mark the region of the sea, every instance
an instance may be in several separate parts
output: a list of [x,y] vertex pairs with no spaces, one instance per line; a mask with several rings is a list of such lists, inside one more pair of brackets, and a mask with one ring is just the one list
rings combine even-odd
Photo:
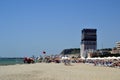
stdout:
[[0,66],[11,65],[20,64],[24,64],[23,59],[24,58],[0,58]]

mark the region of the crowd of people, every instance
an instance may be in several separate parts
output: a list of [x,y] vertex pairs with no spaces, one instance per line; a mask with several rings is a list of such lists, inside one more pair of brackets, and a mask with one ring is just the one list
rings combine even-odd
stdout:
[[112,67],[119,67],[120,69],[120,59],[101,59],[103,60],[99,59],[91,60],[93,59],[88,59],[87,58],[86,63],[90,63],[94,65],[95,66],[99,66]]
[[90,58],[92,59],[86,58],[87,59],[82,59],[78,57],[73,57],[75,56],[71,57],[65,55],[65,56],[54,55],[56,56],[51,56],[39,57],[35,57],[37,58],[33,57],[27,58],[26,56],[24,59],[24,63],[36,63],[34,62],[40,63],[44,62],[45,63],[64,63],[66,65],[71,65],[71,63],[82,63],[93,64],[94,66],[98,66],[113,67],[119,67],[120,69],[120,59],[104,59],[96,58],[97,59],[92,58],[94,59]]

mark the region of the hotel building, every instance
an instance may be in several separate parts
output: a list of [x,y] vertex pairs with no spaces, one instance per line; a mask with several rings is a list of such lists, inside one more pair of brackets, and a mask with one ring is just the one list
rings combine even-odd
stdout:
[[81,58],[87,58],[88,56],[89,51],[90,53],[96,51],[97,47],[97,33],[96,35],[97,30],[95,29],[83,29],[82,31],[81,44],[81,54],[80,52]]
[[120,42],[116,42],[116,47],[119,51],[120,49]]

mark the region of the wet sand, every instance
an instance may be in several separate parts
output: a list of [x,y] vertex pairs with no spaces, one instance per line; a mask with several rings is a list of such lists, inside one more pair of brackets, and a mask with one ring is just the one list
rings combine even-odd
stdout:
[[0,80],[120,80],[120,67],[119,69],[117,68],[104,67],[89,65],[91,64],[87,64],[77,63],[71,65],[73,66],[66,66],[62,63],[58,64],[52,63],[37,63],[35,64],[30,64],[14,65],[4,66],[0,66]]

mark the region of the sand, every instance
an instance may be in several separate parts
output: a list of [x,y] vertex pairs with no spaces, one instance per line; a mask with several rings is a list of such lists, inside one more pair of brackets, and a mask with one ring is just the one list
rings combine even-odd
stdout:
[[120,69],[116,68],[112,68],[106,67],[94,66],[89,64],[77,63],[71,65],[73,66],[66,66],[62,63],[58,64],[52,63],[49,64],[45,63],[38,63],[34,64],[30,64],[14,65],[4,66],[0,66],[0,80],[120,80]]

